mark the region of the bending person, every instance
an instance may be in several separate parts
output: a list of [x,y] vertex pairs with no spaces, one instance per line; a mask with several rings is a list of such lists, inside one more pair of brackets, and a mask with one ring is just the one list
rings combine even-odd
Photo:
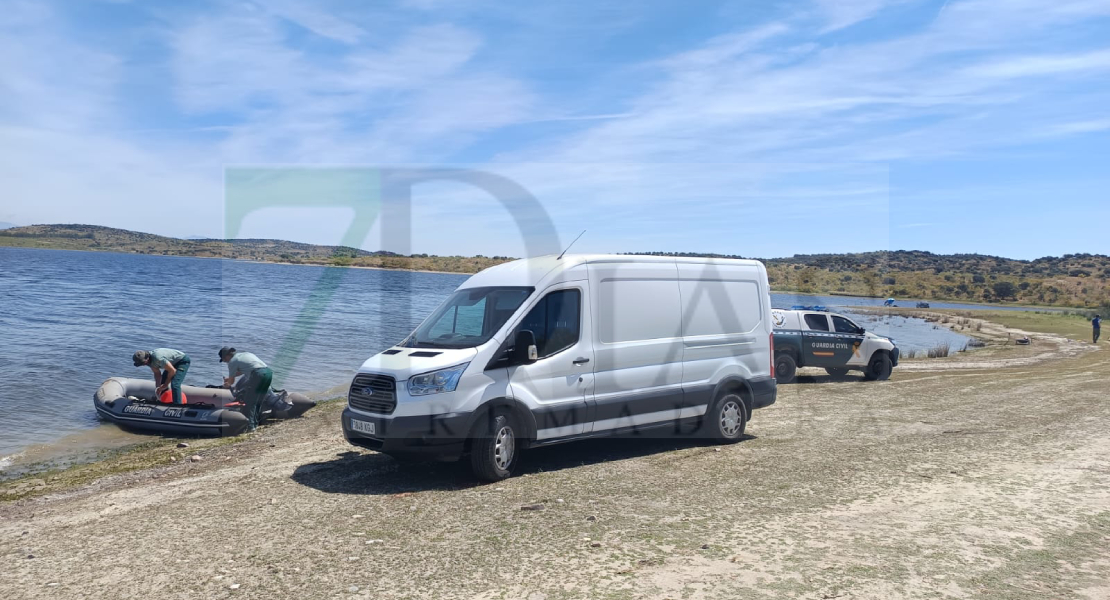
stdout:
[[178,350],[166,348],[158,348],[149,351],[143,350],[135,352],[133,356],[134,367],[147,366],[153,371],[156,387],[155,397],[157,400],[167,388],[172,390],[172,404],[182,404],[181,387],[190,365],[190,358],[183,352]]
[[[269,392],[273,376],[272,370],[254,354],[246,352],[239,353],[232,347],[222,347],[219,352],[220,361],[227,363],[229,376],[224,379],[224,387],[230,388],[234,385],[242,392],[244,405],[244,414],[248,417],[250,429],[254,429],[259,424],[263,400]],[[242,377],[237,385],[235,379]]]

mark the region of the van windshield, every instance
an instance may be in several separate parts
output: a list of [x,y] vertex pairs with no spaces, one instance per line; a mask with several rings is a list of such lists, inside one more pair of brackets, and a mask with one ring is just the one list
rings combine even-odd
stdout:
[[479,287],[458,290],[450,297],[404,341],[400,345],[404,347],[467,348],[478,346],[489,340],[516,311],[535,289],[531,287]]

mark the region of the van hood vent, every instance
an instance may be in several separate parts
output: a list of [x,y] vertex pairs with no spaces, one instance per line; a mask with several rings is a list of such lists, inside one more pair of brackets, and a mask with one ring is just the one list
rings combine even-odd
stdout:
[[395,349],[390,349],[382,352],[382,354],[389,355],[393,355],[398,354],[402,351],[401,350]]
[[422,358],[429,357],[434,357],[442,354],[442,352],[428,351],[414,351],[407,356],[412,357],[418,357]]

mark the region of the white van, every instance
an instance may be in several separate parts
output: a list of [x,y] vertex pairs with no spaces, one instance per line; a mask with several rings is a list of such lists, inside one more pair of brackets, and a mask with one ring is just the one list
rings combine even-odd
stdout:
[[603,435],[667,428],[679,432],[694,430],[725,443],[740,440],[752,410],[772,404],[777,396],[773,368],[771,311],[766,270],[758,261],[650,256],[570,255],[519,260],[489,268],[469,278],[404,341],[364,362],[353,380],[341,424],[349,442],[399,457],[421,455],[453,460],[469,453],[472,469],[479,478],[492,481],[508,477],[526,448]]

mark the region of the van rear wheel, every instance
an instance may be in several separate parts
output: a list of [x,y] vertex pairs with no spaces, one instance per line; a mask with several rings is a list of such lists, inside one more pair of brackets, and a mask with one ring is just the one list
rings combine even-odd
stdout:
[[713,406],[710,412],[706,416],[704,421],[705,433],[708,437],[722,443],[733,443],[740,440],[746,428],[747,412],[743,399],[737,394],[731,392],[721,397]]
[[519,461],[518,431],[520,431],[511,415],[504,412],[498,412],[492,418],[487,429],[484,424],[472,435],[470,457],[472,473],[480,480],[490,482],[500,481],[509,477]]

